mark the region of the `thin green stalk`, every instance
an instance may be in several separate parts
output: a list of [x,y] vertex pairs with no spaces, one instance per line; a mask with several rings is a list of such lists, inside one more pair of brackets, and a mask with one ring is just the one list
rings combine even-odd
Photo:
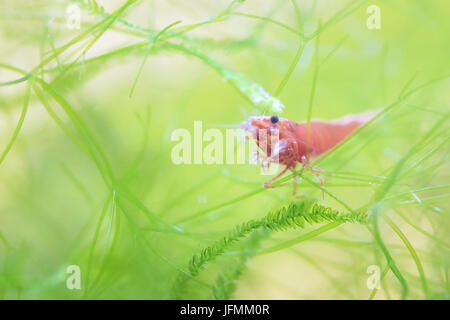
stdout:
[[[309,154],[310,134],[310,128],[312,115],[312,111],[314,100],[316,89],[320,65],[319,64],[319,50],[320,38],[319,36],[316,40],[315,53],[315,66],[314,70],[312,83],[309,100],[307,112],[307,120],[306,135],[306,152],[307,158]],[[319,27],[320,29],[321,22],[319,22]]]
[[393,210],[407,223],[412,227],[430,239],[434,241],[440,245],[446,247],[444,248],[450,249],[450,245],[447,243],[437,238],[430,233],[426,231],[422,228],[413,223],[403,214],[398,210],[396,209]]
[[130,99],[132,96],[138,80],[141,74],[145,64],[149,56],[150,49],[151,51],[152,49],[154,44],[158,41],[159,37],[165,33],[168,30],[174,26],[182,22],[181,19],[170,24],[162,29],[149,43],[149,48],[148,48],[143,60],[138,71],[138,73],[134,81],[129,94]]
[[110,27],[116,20],[116,18],[123,14],[126,9],[135,2],[137,1],[135,0],[128,0],[116,13],[106,20],[111,20],[109,21],[105,21],[106,26],[102,26],[102,28],[99,33],[95,36],[93,40],[87,44],[87,45],[74,61],[66,67],[64,69],[56,78],[52,80],[52,84],[58,81],[67,71],[71,69],[78,60],[83,57],[98,40]]
[[268,189],[263,188],[259,188],[255,190],[243,195],[237,197],[233,199],[217,205],[197,212],[191,215],[185,217],[176,221],[175,224],[178,224],[186,222],[194,219],[216,210],[223,208],[241,201],[251,197],[264,191]]
[[9,245],[8,241],[7,241],[5,236],[0,232],[0,240],[4,245],[6,249],[9,249],[10,248]]
[[319,158],[317,161],[318,164],[326,159],[339,150],[352,139],[381,117],[392,110],[397,107],[413,94],[427,87],[445,79],[449,77],[449,75],[445,75],[428,81],[404,94],[396,100],[384,108],[379,112],[371,119],[357,129],[337,146]]
[[107,200],[106,200],[100,215],[92,241],[89,249],[87,269],[86,273],[84,289],[83,294],[85,297],[88,295],[91,281],[90,276],[94,255],[95,248],[97,244],[100,234],[100,230],[102,226],[104,218],[105,218],[108,206],[112,196],[108,196]]
[[415,250],[405,235],[400,229],[387,215],[383,215],[383,218],[399,237],[403,242],[407,248],[411,255],[417,267],[421,281],[424,293],[426,300],[428,297],[428,287],[426,278],[424,270],[421,263],[420,259]]
[[1,155],[0,158],[0,166],[10,151],[16,140],[20,132],[27,113],[30,99],[30,93],[31,83],[28,83],[26,90],[25,97],[21,114],[19,120],[11,138],[5,149]]
[[289,68],[286,74],[280,83],[278,87],[275,92],[275,96],[279,96],[282,90],[283,90],[287,83],[291,75],[295,69],[304,51],[305,45],[306,43],[302,39],[299,46],[299,47]]
[[293,28],[280,22],[270,18],[258,16],[257,15],[249,14],[239,12],[235,12],[230,14],[230,15],[247,17],[248,18],[256,19],[271,23],[283,28],[295,34],[303,39],[305,39],[304,35],[300,32]]
[[375,211],[372,215],[373,230],[368,227],[369,230],[373,235],[376,242],[380,248],[384,255],[387,261],[387,264],[399,281],[402,287],[401,296],[403,300],[407,297],[409,289],[408,284],[406,280],[398,268],[395,261],[392,257],[384,242],[383,241],[379,232],[378,219],[378,215]]

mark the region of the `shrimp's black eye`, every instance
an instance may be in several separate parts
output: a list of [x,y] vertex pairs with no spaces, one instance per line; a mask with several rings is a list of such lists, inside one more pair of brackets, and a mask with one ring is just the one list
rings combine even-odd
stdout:
[[273,124],[276,124],[279,120],[278,116],[274,115],[270,117],[270,119]]

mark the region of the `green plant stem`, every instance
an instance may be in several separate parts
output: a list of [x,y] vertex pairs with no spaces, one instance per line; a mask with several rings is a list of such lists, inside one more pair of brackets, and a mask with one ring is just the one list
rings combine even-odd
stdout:
[[24,103],[23,104],[22,112],[16,127],[10,140],[0,157],[0,166],[10,151],[16,140],[19,133],[20,132],[27,113],[30,99],[30,93],[31,83],[28,83],[26,90]]
[[421,281],[424,293],[426,300],[428,297],[428,287],[424,270],[421,263],[420,259],[415,250],[405,235],[400,229],[387,215],[383,215],[383,218],[399,237],[403,242],[407,248],[413,259],[417,267]]

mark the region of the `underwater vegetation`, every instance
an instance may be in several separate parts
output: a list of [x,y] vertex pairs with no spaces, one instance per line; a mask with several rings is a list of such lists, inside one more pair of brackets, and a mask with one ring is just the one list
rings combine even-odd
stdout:
[[[449,145],[450,139],[450,43],[448,39],[450,2],[443,0],[277,0],[263,1],[248,0],[192,1],[125,0],[109,1],[82,0],[2,1],[0,10],[0,299],[448,299],[450,295]],[[342,137],[328,137],[337,142],[310,158],[306,144],[307,170],[301,171],[301,157],[278,181],[271,180],[279,171],[267,174],[246,155],[246,161],[204,161],[207,153],[223,160],[238,151],[239,143],[227,149],[227,131],[256,116],[281,126],[285,118],[305,125],[305,140],[319,137],[314,119],[330,120],[373,112]],[[194,137],[180,155],[194,161],[174,161],[175,137]],[[264,188],[267,181],[278,188]],[[200,121],[203,132],[195,132]],[[240,142],[251,147],[255,141]]]

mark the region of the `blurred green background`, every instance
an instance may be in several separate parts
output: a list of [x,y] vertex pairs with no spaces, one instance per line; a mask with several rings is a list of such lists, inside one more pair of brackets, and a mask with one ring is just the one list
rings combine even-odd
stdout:
[[[319,1],[200,1],[0,1],[0,143],[0,299],[167,299],[178,295],[173,286],[193,254],[215,242],[239,224],[262,216],[294,201],[291,187],[261,190],[261,184],[270,178],[253,165],[176,165],[171,161],[172,131],[181,127],[193,132],[193,121],[203,121],[204,126],[224,130],[245,120],[249,115],[270,114],[271,97],[263,96],[263,107],[248,100],[258,84],[286,106],[281,116],[304,122],[310,105],[313,118],[333,119],[346,115],[386,107],[390,111],[318,164],[328,172],[325,188],[352,209],[364,208],[370,216],[374,206],[400,230],[404,240],[383,218],[378,222],[381,238],[408,285],[407,299],[449,298],[449,170],[448,159],[450,82],[448,0]],[[372,225],[346,224],[304,242],[273,253],[233,255],[229,252],[249,249],[247,241],[237,243],[187,283],[181,299],[221,298],[214,293],[220,279],[231,285],[228,297],[239,299],[368,299],[372,292],[367,286],[367,267],[374,265],[386,269],[386,258],[371,231]],[[399,299],[405,286],[388,270],[374,299]],[[271,232],[257,246],[265,249],[280,244],[318,227]],[[316,187],[302,181],[298,189],[307,198],[345,213],[347,209],[329,195],[323,199]],[[69,290],[66,285],[68,265],[79,265],[81,272],[81,290]],[[72,4],[80,7],[81,29],[68,29],[67,7]],[[381,29],[369,29],[366,23],[370,4],[380,7]],[[236,274],[226,274],[237,264]],[[385,190],[381,200],[375,196]]]

